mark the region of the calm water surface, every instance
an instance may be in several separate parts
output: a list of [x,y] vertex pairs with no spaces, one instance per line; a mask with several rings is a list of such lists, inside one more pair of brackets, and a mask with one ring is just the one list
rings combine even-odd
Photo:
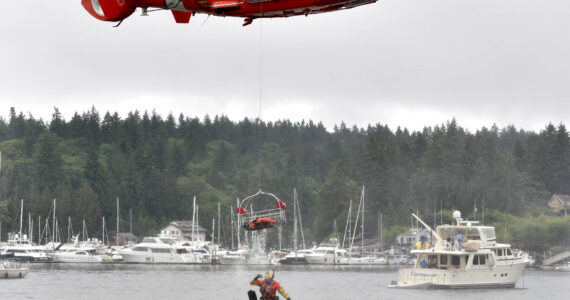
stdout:
[[[247,284],[256,274],[265,272],[268,268],[255,266],[209,266],[128,265],[124,264],[106,265],[74,264],[34,264],[30,273],[25,279],[0,280],[0,299],[95,299],[100,300],[129,299],[214,299],[247,300],[246,291],[252,288]],[[277,266],[275,270],[277,279],[294,300],[337,299],[347,300],[358,299],[451,299],[456,300],[481,299],[542,299],[547,300],[570,299],[570,273],[526,270],[524,278],[524,288],[522,276],[515,289],[477,290],[402,290],[385,288],[391,281],[397,279],[397,269],[373,267],[292,266]]]

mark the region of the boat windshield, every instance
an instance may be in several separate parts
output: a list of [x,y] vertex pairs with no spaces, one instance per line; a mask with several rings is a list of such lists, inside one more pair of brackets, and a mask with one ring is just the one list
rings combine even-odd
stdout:
[[468,240],[480,240],[481,238],[479,232],[477,228],[470,227],[444,226],[440,226],[437,231],[444,241],[449,238],[452,240],[457,240],[457,236],[461,234],[464,242]]

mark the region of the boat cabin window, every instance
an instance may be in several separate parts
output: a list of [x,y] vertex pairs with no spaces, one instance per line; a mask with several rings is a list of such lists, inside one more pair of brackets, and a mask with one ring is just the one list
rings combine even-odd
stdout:
[[440,268],[445,269],[447,269],[448,260],[448,256],[446,255],[441,255],[440,258]]
[[135,251],[148,251],[148,248],[146,247],[136,247],[132,250]]
[[464,255],[451,255],[451,259],[450,269],[465,269],[465,267],[467,264],[467,260],[468,256]]
[[437,255],[428,255],[428,261],[427,259],[428,264],[427,268],[437,268]]
[[484,255],[474,255],[473,260],[473,265],[485,265],[486,263],[486,256]]
[[154,253],[170,253],[170,249],[166,248],[151,248],[151,251]]
[[83,252],[76,252],[76,255],[83,255],[83,256],[87,255],[87,253]]
[[506,249],[506,255],[508,256],[512,256],[513,255],[511,249]]
[[182,248],[183,249],[178,249],[177,248],[176,253],[180,254],[184,254],[189,252],[187,250]]
[[451,257],[451,265],[458,266],[460,265],[460,256],[454,255],[452,256]]

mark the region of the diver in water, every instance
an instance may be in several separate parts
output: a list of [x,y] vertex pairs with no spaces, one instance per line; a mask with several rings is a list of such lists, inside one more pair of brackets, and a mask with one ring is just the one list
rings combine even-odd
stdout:
[[[256,285],[260,287],[261,296],[260,300],[276,300],[280,298],[275,294],[278,292],[284,297],[288,300],[292,300],[290,297],[276,280],[274,280],[274,276],[273,272],[267,272],[265,278],[260,274],[255,277],[251,282],[250,280],[250,285]],[[255,292],[250,290],[248,294],[250,300],[257,300],[257,295],[256,297]]]

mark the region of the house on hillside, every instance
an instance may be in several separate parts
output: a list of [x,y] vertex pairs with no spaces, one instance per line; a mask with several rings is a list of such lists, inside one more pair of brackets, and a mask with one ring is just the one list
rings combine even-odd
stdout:
[[177,239],[181,241],[186,241],[193,240],[193,235],[195,235],[194,240],[205,241],[207,230],[197,224],[195,226],[197,227],[193,228],[192,221],[172,221],[170,224],[161,230],[161,237],[171,237]]
[[115,244],[121,246],[126,246],[130,244],[134,244],[133,245],[137,243],[137,238],[134,234],[130,233],[118,233],[115,237]]
[[549,202],[549,206],[553,212],[560,213],[564,210],[564,216],[567,216],[567,209],[570,208],[570,196],[566,195],[554,194],[551,198]]

